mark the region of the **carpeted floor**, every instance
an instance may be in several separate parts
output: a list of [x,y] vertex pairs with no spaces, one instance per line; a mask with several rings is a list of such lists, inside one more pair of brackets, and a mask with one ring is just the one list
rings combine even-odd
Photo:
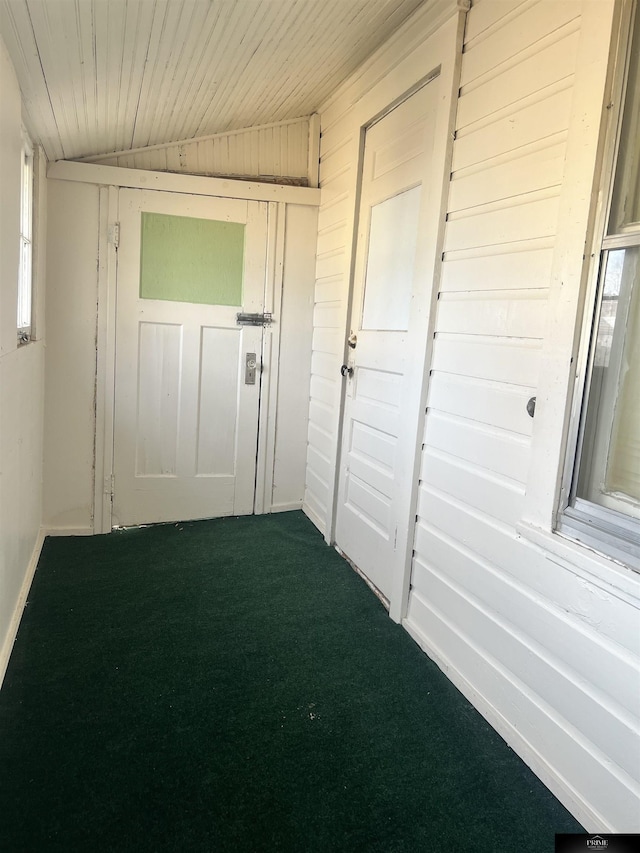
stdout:
[[0,850],[10,853],[168,851],[324,853],[328,851],[486,853],[553,852],[555,832],[584,831],[399,626],[393,624],[375,596],[298,511],[279,515],[158,526],[91,538],[47,539],[0,697]]

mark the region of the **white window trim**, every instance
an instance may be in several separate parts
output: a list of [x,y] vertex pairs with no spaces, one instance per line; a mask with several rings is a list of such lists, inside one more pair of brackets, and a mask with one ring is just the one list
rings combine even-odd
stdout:
[[[18,346],[26,345],[34,339],[34,262],[35,258],[34,243],[35,219],[35,197],[36,193],[35,180],[35,150],[27,133],[23,126],[22,133],[20,185],[21,189],[20,218],[20,253],[16,319]],[[24,163],[26,157],[29,161],[29,179],[27,223],[25,228],[25,189],[23,177]],[[23,254],[25,246],[29,246],[29,268],[28,283],[23,280]],[[28,322],[20,322],[26,318],[20,316],[23,307],[21,301],[28,286],[28,310],[29,318]]]
[[[583,313],[572,414],[566,449],[555,533],[581,545],[592,548],[605,557],[640,571],[640,535],[637,524],[630,516],[580,498],[574,493],[584,417],[583,410],[590,381],[590,358],[592,345],[593,323],[598,307],[597,303],[605,251],[634,247],[640,243],[637,229],[632,231],[633,225],[622,229],[614,235],[606,236],[613,192],[623,114],[626,73],[631,47],[633,0],[625,0],[621,5],[619,23],[612,47],[611,72],[611,97],[606,104],[610,115],[603,128],[604,146],[602,161],[596,174],[596,181],[600,187],[595,214],[595,225],[592,241],[592,250],[586,262],[588,273],[588,292]],[[636,14],[640,14],[640,2],[636,6]]]

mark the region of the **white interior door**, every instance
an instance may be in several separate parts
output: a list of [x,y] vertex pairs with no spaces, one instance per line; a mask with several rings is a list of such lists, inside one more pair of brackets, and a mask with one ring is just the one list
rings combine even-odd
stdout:
[[[119,200],[120,236],[118,254],[115,387],[113,524],[128,525],[252,513],[254,504],[262,333],[261,326],[239,326],[237,312],[261,313],[264,309],[267,205],[261,202],[193,196],[147,190],[121,190]],[[257,361],[254,373],[246,362]]]
[[345,406],[336,520],[336,544],[389,601],[393,593],[394,574],[403,569],[397,558],[399,525],[406,539],[408,520],[404,518],[412,483],[415,437],[411,441],[409,425],[417,423],[426,337],[425,307],[430,299],[431,283],[420,239],[426,232],[425,221],[437,99],[436,81],[425,86],[366,130],[352,310],[352,344],[349,357]]

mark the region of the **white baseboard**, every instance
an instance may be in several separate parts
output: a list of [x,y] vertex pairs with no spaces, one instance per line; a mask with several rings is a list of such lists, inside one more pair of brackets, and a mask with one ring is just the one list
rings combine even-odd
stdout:
[[273,504],[270,511],[272,513],[276,513],[299,510],[302,509],[303,505],[302,501],[296,501],[292,502],[278,504]]
[[51,536],[55,537],[66,536],[89,536],[94,535],[94,530],[90,527],[50,527],[45,530],[45,536]]
[[580,796],[541,754],[522,735],[516,727],[499,712],[497,708],[468,681],[455,667],[445,654],[431,644],[426,636],[406,619],[402,623],[405,629],[430,659],[434,661],[447,677],[544,784],[565,807],[585,828],[589,832],[612,832],[619,831],[608,825],[594,808]]
[[0,688],[3,682],[22,616],[45,538],[47,534],[45,530],[40,529],[29,561],[10,623],[0,651]]

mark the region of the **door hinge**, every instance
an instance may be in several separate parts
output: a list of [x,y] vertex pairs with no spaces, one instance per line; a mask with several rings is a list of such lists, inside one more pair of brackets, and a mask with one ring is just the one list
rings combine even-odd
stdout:
[[113,245],[115,248],[119,248],[120,226],[120,222],[116,222],[109,225],[108,232],[108,243]]

